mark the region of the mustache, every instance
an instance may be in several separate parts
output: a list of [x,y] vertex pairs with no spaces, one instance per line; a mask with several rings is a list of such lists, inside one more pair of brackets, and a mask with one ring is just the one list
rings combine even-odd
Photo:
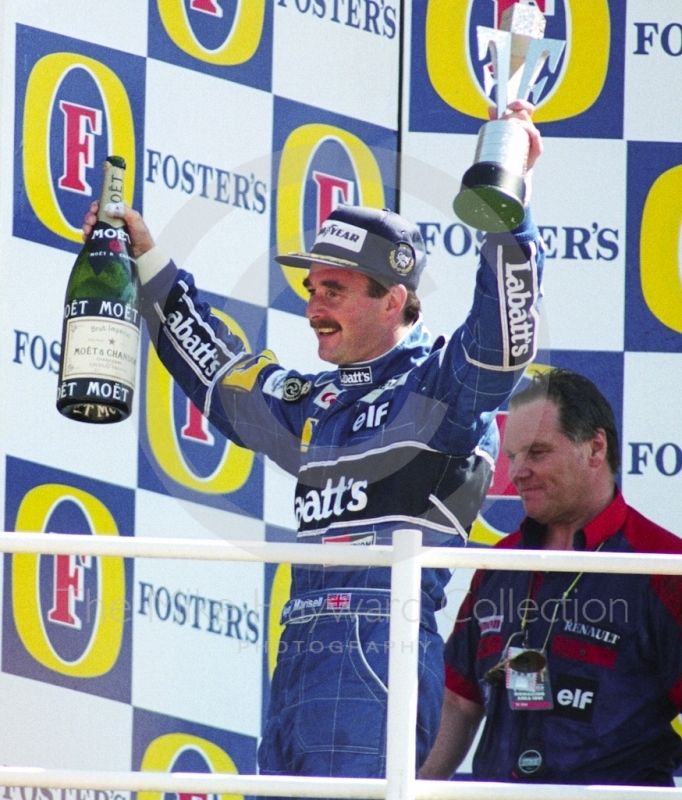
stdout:
[[341,327],[336,321],[329,319],[323,319],[319,320],[310,320],[310,326],[315,330],[324,329],[335,332],[341,329]]

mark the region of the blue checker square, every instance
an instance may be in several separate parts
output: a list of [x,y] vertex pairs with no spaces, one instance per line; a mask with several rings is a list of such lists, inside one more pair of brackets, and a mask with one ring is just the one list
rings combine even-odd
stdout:
[[228,0],[149,0],[148,37],[148,56],[187,69],[197,71],[270,92],[272,80],[273,3],[268,0],[254,0],[249,3],[235,3]]
[[[227,440],[186,396],[161,363],[151,342],[145,325],[141,346],[140,427],[139,435],[138,484],[141,488],[260,519],[263,513],[263,458]],[[245,302],[223,297],[209,292],[202,292],[202,297],[235,334],[242,336],[247,352],[257,353],[264,349],[266,336],[266,309]]]
[[[122,558],[17,553],[4,555],[2,671],[126,703],[131,701],[132,610],[133,562]],[[117,486],[8,456],[6,462],[6,486],[5,529],[18,531],[130,536],[134,534],[134,491]]]
[[209,774],[214,773],[255,774],[257,740],[253,737],[137,708],[133,708],[132,769],[136,771]]
[[627,237],[626,250],[625,347],[627,351],[664,352],[682,352],[682,280],[679,245],[682,216],[679,199],[682,194],[682,143],[628,142],[627,175]]
[[59,249],[77,253],[82,247],[81,228],[89,203],[98,198],[102,181],[102,164],[109,154],[121,155],[127,161],[126,190],[128,203],[142,211],[142,192],[146,59],[76,39],[18,24],[16,28],[13,235]]
[[[273,254],[307,251],[312,247],[320,225],[340,203],[395,209],[397,173],[397,135],[395,131],[275,96],[274,101],[273,160],[272,185],[276,187],[276,201],[272,208],[271,245]],[[281,266],[272,260],[270,268],[270,307],[301,315],[305,313],[306,294],[301,285],[306,270]]]
[[[598,0],[585,4],[560,0],[550,3],[545,0],[538,0],[537,6],[546,13],[544,38],[565,41],[567,46],[552,70],[546,61],[534,83],[541,91],[533,100],[538,107],[535,117],[545,136],[604,138],[623,138],[623,84],[625,28],[625,5],[617,0]],[[495,9],[500,13],[512,4],[507,0],[472,0],[468,4],[457,0],[420,0],[412,5],[412,18],[409,129],[413,131],[476,134],[487,117],[488,100],[483,92],[489,80],[489,57],[478,58],[477,27],[496,28]]]

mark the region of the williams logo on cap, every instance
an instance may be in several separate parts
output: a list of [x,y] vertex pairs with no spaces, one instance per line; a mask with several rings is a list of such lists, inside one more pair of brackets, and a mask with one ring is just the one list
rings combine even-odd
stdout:
[[409,274],[413,269],[415,265],[415,254],[413,249],[408,243],[400,243],[397,248],[389,253],[389,261],[392,269],[398,274],[402,276]]

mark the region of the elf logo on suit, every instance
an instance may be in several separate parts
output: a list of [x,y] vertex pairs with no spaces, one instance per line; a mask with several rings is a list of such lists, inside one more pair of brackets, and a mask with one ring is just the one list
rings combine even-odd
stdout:
[[[538,6],[544,13],[547,21],[546,38],[566,40],[566,52],[553,74],[545,66],[542,75],[547,77],[547,82],[535,116],[536,122],[555,122],[580,115],[592,106],[602,94],[610,64],[612,20],[608,0],[539,0]],[[510,3],[506,0],[499,0],[494,4],[489,0],[429,0],[425,20],[426,67],[432,87],[442,100],[459,113],[486,120],[489,102],[483,90],[484,82],[483,61],[478,60],[476,26],[495,27],[497,18]]]
[[[41,555],[30,553],[6,555],[5,570],[6,579],[3,636],[3,669],[13,673],[125,701],[130,694],[130,633],[131,599],[130,570],[123,558],[74,555]],[[81,534],[85,537],[132,534],[134,514],[134,492],[128,490],[15,459],[7,458],[8,503],[6,521],[8,529],[30,532],[50,531]]]
[[17,26],[15,144],[15,201],[13,234],[59,248],[76,251],[82,246],[81,231],[83,212],[88,200],[98,197],[104,158],[113,153],[124,157],[127,163],[125,201],[132,206],[135,189],[137,156],[136,141],[142,142],[142,117],[144,77],[144,61],[138,57],[22,26]]

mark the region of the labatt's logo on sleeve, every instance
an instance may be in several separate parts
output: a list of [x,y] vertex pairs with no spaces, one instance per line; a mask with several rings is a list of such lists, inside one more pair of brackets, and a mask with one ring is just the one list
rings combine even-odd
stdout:
[[[599,97],[604,86],[609,66],[611,22],[608,0],[537,0],[538,7],[545,15],[549,26],[553,19],[563,20],[564,32],[552,31],[550,38],[566,39],[566,51],[557,73],[551,74],[545,69],[547,80],[534,117],[536,122],[553,122],[577,116],[589,109]],[[485,92],[484,62],[478,59],[475,26],[493,27],[504,9],[518,0],[429,0],[426,15],[426,65],[432,86],[444,102],[460,113],[487,120],[487,109],[490,104]]]
[[[370,148],[355,134],[332,125],[312,123],[297,127],[288,137],[282,150],[278,179],[276,236],[278,253],[310,251],[323,222],[339,204],[364,205],[380,208],[385,206],[383,180],[379,166]],[[297,268],[282,266],[282,270],[288,283],[297,295],[307,302],[308,294],[302,283],[307,272]],[[359,245],[358,250],[362,243],[346,238],[343,246]],[[322,235],[330,236],[335,232],[328,227]]]
[[253,57],[261,41],[266,8],[266,0],[250,0],[250,2],[228,3],[222,0],[151,0],[157,7],[159,16],[167,34],[176,46],[195,59],[216,66],[232,66],[245,63]]
[[[45,555],[18,553],[8,557],[11,592],[5,592],[5,603],[11,596],[11,606],[6,609],[3,642],[3,669],[13,673],[41,679],[125,702],[130,700],[130,594],[123,558],[76,555]],[[107,485],[102,497],[67,483],[41,483],[25,492],[18,504],[14,529],[27,532],[56,531],[79,533],[89,536],[119,536],[118,518],[123,513],[132,532],[133,491]],[[7,476],[21,483],[22,479],[9,463]],[[14,624],[8,627],[10,609]]]
[[[112,51],[83,44],[84,49],[96,52],[101,58],[62,49],[66,46],[81,45],[77,41],[18,26],[17,45],[17,151],[16,164],[18,184],[14,216],[14,234],[53,246],[76,251],[82,244],[81,231],[83,212],[88,200],[97,199],[102,177],[102,164],[107,155],[114,153],[123,157],[127,165],[124,198],[129,205],[133,204],[136,168],[136,127],[128,87],[116,69],[123,64],[122,73],[130,73],[141,59],[123,54],[109,55]],[[55,52],[44,52],[54,46]]]
[[[223,748],[208,739],[185,732],[163,734],[151,741],[144,754],[140,768],[142,772],[196,773],[205,774],[217,773],[238,774],[238,769],[234,761]],[[242,800],[242,796],[230,795],[210,795],[193,793],[189,794],[180,793],[177,800],[205,800],[209,797],[216,797],[216,800]],[[137,800],[163,800],[166,794],[154,792],[139,792]]]
[[[204,496],[216,496],[234,493],[243,487],[251,475],[254,459],[252,452],[213,434],[207,419],[197,407],[181,393],[150,342],[147,353],[145,418],[150,451],[158,465],[169,478],[183,488]],[[248,354],[252,347],[245,332],[240,324],[221,310],[213,308],[213,313],[224,322],[233,333],[241,338]],[[208,348],[192,356],[200,368],[208,370],[207,383],[215,370],[211,371],[215,357]],[[247,381],[256,374],[261,362],[257,360],[250,366],[253,376],[242,372],[232,377],[234,381]],[[202,445],[201,465],[197,464],[198,457],[192,458],[187,450],[194,445]],[[178,327],[182,332],[182,323],[178,322]]]

